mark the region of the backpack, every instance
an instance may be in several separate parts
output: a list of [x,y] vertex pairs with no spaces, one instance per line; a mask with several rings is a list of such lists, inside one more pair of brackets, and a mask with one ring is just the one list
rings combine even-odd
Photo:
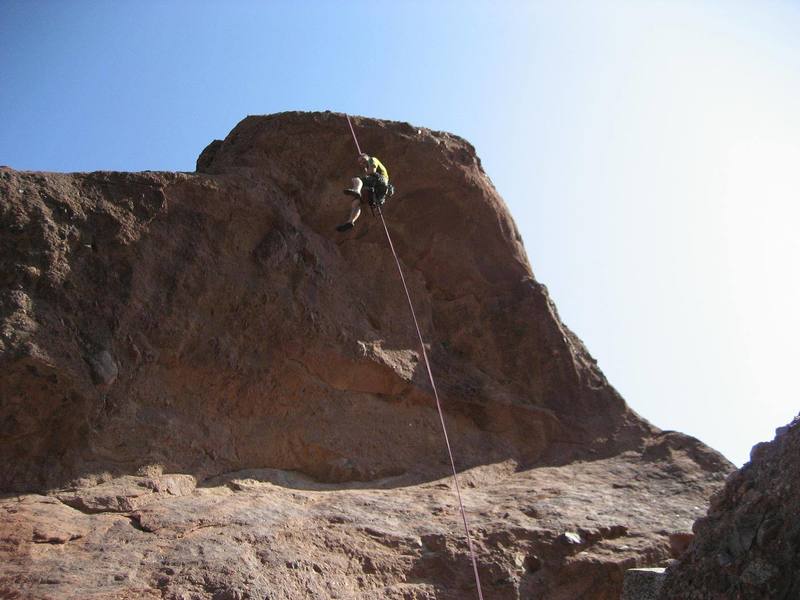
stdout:
[[373,207],[377,206],[381,206],[394,194],[395,190],[394,185],[388,182],[384,193],[380,199],[376,199],[376,188],[371,187],[367,187],[369,195],[369,204]]

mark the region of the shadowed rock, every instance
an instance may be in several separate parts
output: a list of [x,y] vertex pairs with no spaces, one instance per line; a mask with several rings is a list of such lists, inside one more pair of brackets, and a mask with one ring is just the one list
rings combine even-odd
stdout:
[[787,599],[800,597],[800,465],[800,416],[789,425],[778,429],[774,441],[757,445],[752,449],[750,462],[730,476],[723,490],[712,498],[708,514],[694,524],[695,537],[688,551],[677,565],[670,569],[661,598],[687,600],[713,598],[752,600],[768,598]]

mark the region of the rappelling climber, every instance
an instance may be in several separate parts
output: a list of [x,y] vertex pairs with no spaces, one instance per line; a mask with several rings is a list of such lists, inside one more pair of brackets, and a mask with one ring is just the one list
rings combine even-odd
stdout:
[[362,152],[357,159],[364,170],[365,175],[360,177],[354,177],[350,187],[344,190],[345,194],[355,197],[352,203],[349,220],[336,227],[338,231],[343,232],[353,228],[355,222],[361,214],[361,204],[364,199],[373,207],[379,207],[383,205],[387,197],[391,196],[393,188],[389,182],[388,172],[384,165],[377,158]]

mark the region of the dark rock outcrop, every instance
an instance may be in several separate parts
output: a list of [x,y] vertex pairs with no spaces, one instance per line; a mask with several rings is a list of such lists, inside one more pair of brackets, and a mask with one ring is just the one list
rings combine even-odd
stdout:
[[713,497],[707,516],[698,520],[694,526],[695,537],[688,551],[677,565],[670,569],[661,597],[665,600],[756,600],[769,599],[792,600],[800,597],[800,416],[789,425],[778,430],[774,441],[757,445],[752,449],[750,462],[730,476],[723,490]]
[[[202,153],[196,173],[0,173],[0,225],[0,490],[0,593],[33,597],[264,597],[463,598],[471,593],[471,573],[454,508],[439,426],[414,331],[381,226],[368,215],[346,236],[333,230],[349,210],[341,188],[355,168],[352,143],[342,115],[290,113],[245,119],[221,142],[215,141]],[[513,221],[468,143],[453,135],[391,122],[354,119],[362,146],[383,158],[399,191],[385,209],[434,365],[473,523],[488,598],[617,598],[625,568],[668,559],[670,533],[688,528],[731,467],[725,459],[689,436],[659,430],[633,413],[606,380],[580,341],[560,320],[545,287],[534,279]],[[579,542],[562,542],[569,531]]]

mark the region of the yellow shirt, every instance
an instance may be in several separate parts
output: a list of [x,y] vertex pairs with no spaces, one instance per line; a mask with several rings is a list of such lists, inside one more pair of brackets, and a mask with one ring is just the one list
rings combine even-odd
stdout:
[[387,182],[389,181],[388,171],[385,167],[377,158],[373,157],[369,157],[367,163],[367,168],[368,172],[372,173],[376,173],[384,177]]

